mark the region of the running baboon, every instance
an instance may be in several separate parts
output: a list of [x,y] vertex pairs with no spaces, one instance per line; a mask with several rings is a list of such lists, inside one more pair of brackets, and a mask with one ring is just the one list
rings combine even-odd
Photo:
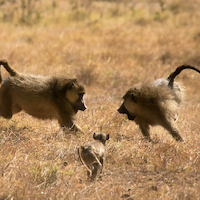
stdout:
[[[42,76],[28,75],[19,73],[11,68],[5,60],[0,60],[0,66],[3,65],[8,72],[12,75],[4,81],[1,86],[0,91],[0,116],[8,119],[12,118],[12,115],[19,112],[23,110],[29,114],[37,118],[42,119],[57,119],[61,127],[66,127],[72,130],[76,131],[81,130],[73,123],[73,118],[79,109],[83,111],[87,108],[84,103],[83,96],[85,93],[84,87],[79,84],[76,79],[67,79],[63,77],[47,76],[46,77]],[[1,73],[0,74],[0,82],[2,82]]]
[[129,120],[135,120],[135,123],[139,125],[142,133],[150,142],[151,140],[149,130],[149,125],[153,126],[155,125],[159,125],[163,127],[178,141],[184,141],[174,126],[173,121],[176,121],[178,114],[178,109],[182,99],[183,95],[183,89],[178,84],[173,82],[175,78],[182,70],[187,69],[192,69],[200,73],[200,70],[192,66],[188,65],[184,65],[179,67],[166,79],[162,78],[158,79],[151,83],[145,84],[138,88],[130,88],[123,97],[124,101],[121,106],[118,110],[118,112],[123,114],[127,114]]
[[98,171],[101,167],[101,173],[103,169],[103,164],[105,159],[106,153],[106,148],[105,143],[109,138],[109,134],[101,133],[102,132],[97,132],[93,134],[94,141],[84,146],[79,147],[78,150],[78,154],[82,163],[86,168],[87,170],[88,178],[91,178],[92,181],[96,178]]

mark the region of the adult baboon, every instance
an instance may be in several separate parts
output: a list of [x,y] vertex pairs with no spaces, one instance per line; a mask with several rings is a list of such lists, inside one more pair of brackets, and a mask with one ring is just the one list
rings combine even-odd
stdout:
[[151,142],[149,131],[149,125],[159,125],[163,127],[178,141],[183,141],[182,137],[179,134],[173,123],[177,119],[178,113],[178,109],[182,99],[183,93],[182,88],[178,84],[173,82],[175,78],[182,70],[187,69],[192,69],[200,73],[200,70],[192,66],[188,65],[184,65],[179,67],[166,79],[162,78],[158,79],[151,83],[145,84],[138,88],[130,88],[123,97],[124,101],[121,106],[118,110],[118,112],[123,114],[127,114],[129,120],[134,120],[139,126],[143,135]]
[[[76,131],[80,129],[74,124],[73,119],[74,115],[80,110],[84,111],[86,107],[84,103],[83,96],[85,93],[84,87],[79,84],[76,79],[67,79],[63,77],[47,76],[39,76],[32,75],[22,74],[12,69],[5,60],[0,60],[0,67],[2,64],[9,73],[10,73],[11,77],[7,78],[2,84],[0,90],[0,116],[8,119],[12,118],[12,115],[19,112],[23,110],[29,114],[37,118],[42,119],[57,119],[61,127],[66,127],[70,129]],[[1,73],[0,74],[0,83],[2,82]]]
[[92,181],[96,178],[98,171],[101,167],[101,173],[103,169],[103,164],[106,154],[106,150],[105,143],[109,138],[109,134],[101,133],[102,132],[97,132],[93,134],[94,141],[84,146],[79,147],[78,150],[78,154],[82,163],[86,168],[87,170],[88,178],[90,177]]

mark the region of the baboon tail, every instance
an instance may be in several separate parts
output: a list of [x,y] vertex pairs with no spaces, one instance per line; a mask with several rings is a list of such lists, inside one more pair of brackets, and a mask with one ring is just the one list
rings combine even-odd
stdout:
[[168,86],[172,88],[173,88],[173,85],[175,77],[183,70],[186,69],[192,69],[200,73],[200,70],[195,67],[188,65],[184,65],[180,66],[172,73],[170,75],[167,79],[169,80]]
[[0,84],[2,82],[1,71],[1,65],[3,65],[5,69],[9,72],[11,76],[16,76],[17,72],[14,70],[9,66],[7,61],[5,60],[0,60]]
[[85,147],[82,146],[80,147],[78,147],[78,154],[82,164],[83,164],[88,171],[89,171],[90,175],[92,174],[92,171],[88,168],[83,159],[81,155],[80,148],[83,149]]

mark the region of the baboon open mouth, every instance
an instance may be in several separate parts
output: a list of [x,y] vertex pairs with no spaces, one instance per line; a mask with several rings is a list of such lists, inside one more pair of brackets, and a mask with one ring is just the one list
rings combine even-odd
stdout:
[[127,115],[129,120],[134,120],[136,117],[132,115],[128,114]]
[[84,108],[76,108],[74,109],[75,111],[76,114],[79,110],[82,111],[86,110],[86,107],[82,107]]
[[118,110],[119,113],[122,114],[126,114],[129,120],[134,120],[136,116],[134,116],[127,110],[123,104],[122,105]]

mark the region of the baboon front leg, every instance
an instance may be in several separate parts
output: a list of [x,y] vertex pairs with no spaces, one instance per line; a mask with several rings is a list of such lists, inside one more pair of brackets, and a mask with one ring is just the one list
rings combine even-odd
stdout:
[[182,142],[183,140],[179,133],[177,129],[174,128],[170,122],[165,122],[162,126],[167,130],[168,130],[171,135],[173,136],[176,141]]
[[83,132],[80,127],[76,124],[73,123],[73,126],[69,129],[72,131],[76,131],[74,132],[79,131],[83,133]]
[[67,116],[60,116],[62,117],[58,120],[61,127],[63,128],[67,128],[71,131],[75,131],[75,132],[79,131],[83,132],[82,131],[72,120],[71,117]]
[[146,123],[141,123],[140,122],[139,127],[144,137],[149,141],[151,141],[150,135],[149,132],[149,125]]

